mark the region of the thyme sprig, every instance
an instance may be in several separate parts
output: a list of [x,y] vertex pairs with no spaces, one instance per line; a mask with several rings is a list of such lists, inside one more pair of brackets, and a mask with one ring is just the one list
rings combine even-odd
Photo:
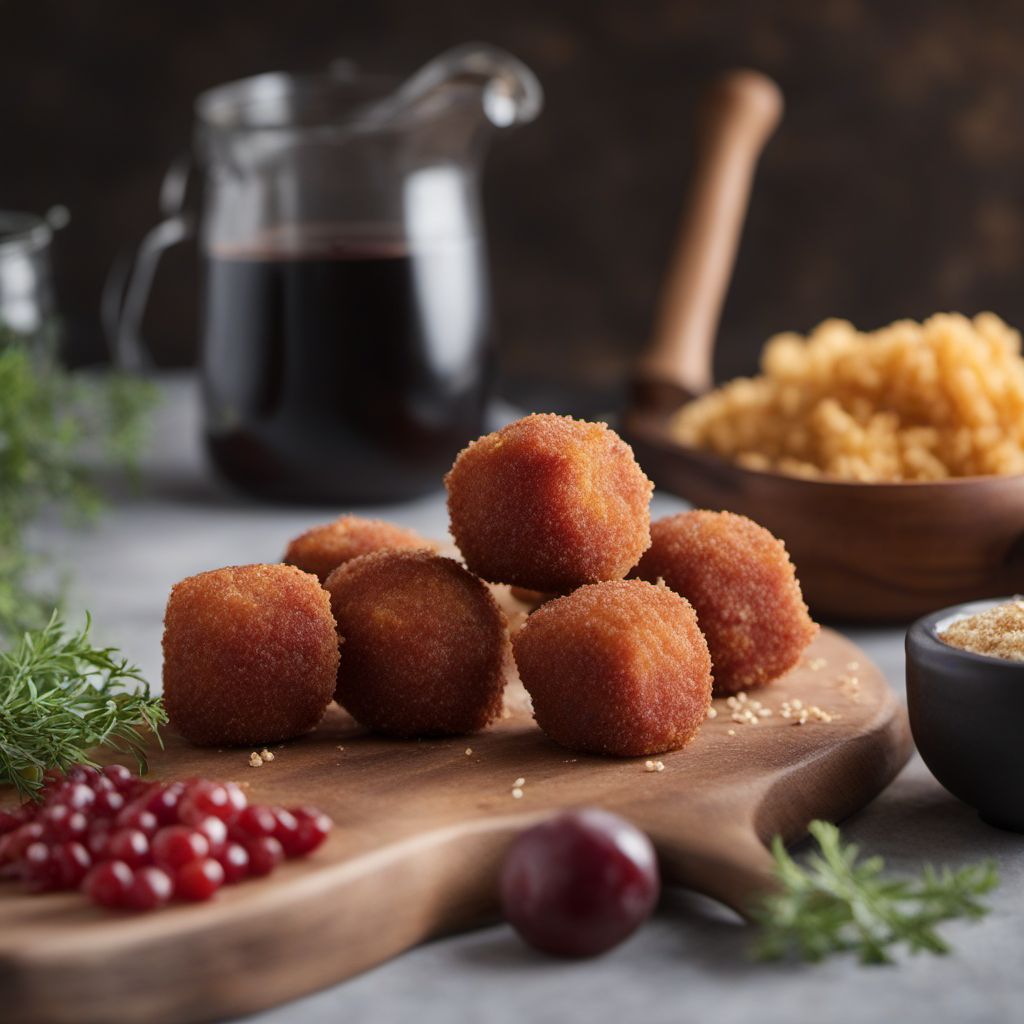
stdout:
[[69,634],[56,612],[42,630],[26,632],[12,649],[0,652],[0,783],[13,784],[22,797],[31,797],[41,788],[45,771],[52,769],[65,770],[77,763],[94,764],[91,754],[95,747],[107,747],[136,758],[141,771],[145,769],[145,746],[151,733],[156,734],[167,718],[160,698],[152,695],[138,668],[128,663],[116,649],[96,647],[89,638],[91,622],[87,616],[84,628]]
[[755,915],[761,929],[754,954],[763,959],[777,959],[790,955],[816,962],[833,953],[855,952],[864,964],[891,963],[890,951],[903,946],[910,952],[948,953],[949,947],[935,929],[942,922],[956,918],[979,919],[989,911],[979,898],[999,885],[995,865],[988,861],[954,870],[926,865],[917,879],[899,879],[883,875],[884,860],[877,856],[860,859],[857,845],[843,843],[837,826],[824,821],[813,821],[808,829],[820,848],[808,856],[804,867],[791,858],[779,836],[772,843],[779,889],[764,898]]

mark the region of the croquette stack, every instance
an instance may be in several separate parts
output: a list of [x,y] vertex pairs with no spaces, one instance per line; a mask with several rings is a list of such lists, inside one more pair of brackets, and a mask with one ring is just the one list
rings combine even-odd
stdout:
[[[608,426],[543,413],[526,417],[467,446],[445,479],[452,532],[465,564],[440,556],[427,540],[392,524],[346,516],[293,539],[282,564],[233,567],[193,576],[173,588],[164,623],[164,693],[170,721],[189,741],[207,745],[254,745],[292,738],[316,726],[333,696],[360,724],[386,735],[405,738],[467,734],[485,728],[501,713],[503,689],[513,657],[541,728],[554,741],[575,751],[616,756],[644,756],[681,748],[693,738],[706,716],[712,695],[765,685],[794,666],[815,632],[784,545],[749,519],[727,513],[689,512],[650,524],[649,505],[653,488],[624,442]],[[513,636],[485,580],[552,595]]]

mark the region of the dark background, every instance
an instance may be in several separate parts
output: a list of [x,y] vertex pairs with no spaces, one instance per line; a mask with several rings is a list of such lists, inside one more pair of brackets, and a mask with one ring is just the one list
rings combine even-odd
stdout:
[[[486,192],[505,393],[528,404],[588,412],[616,402],[631,360],[649,333],[660,274],[668,256],[689,166],[691,107],[702,82],[729,65],[752,65],[778,78],[788,98],[787,119],[765,155],[720,336],[719,374],[750,371],[762,340],[779,329],[805,330],[826,316],[845,316],[866,327],[949,308],[971,313],[990,307],[1015,324],[1024,323],[1019,265],[1024,233],[1024,5],[1011,2],[809,2],[534,0],[489,5],[474,0],[402,0],[148,3],[146,2],[0,3],[0,63],[5,79],[0,116],[0,207],[36,210],[64,202],[74,218],[57,243],[58,281],[73,357],[88,362],[105,356],[97,313],[103,277],[114,256],[155,221],[158,185],[165,167],[189,142],[192,96],[213,84],[265,70],[315,68],[342,54],[370,68],[405,74],[450,44],[479,38],[506,47],[534,68],[546,88],[547,107],[539,122],[498,141],[487,169]],[[194,259],[184,251],[167,261],[146,329],[162,364],[188,363],[195,355]]]

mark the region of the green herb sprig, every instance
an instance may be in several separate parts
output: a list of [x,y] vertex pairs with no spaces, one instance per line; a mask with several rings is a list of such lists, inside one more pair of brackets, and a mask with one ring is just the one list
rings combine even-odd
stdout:
[[115,649],[95,647],[89,638],[90,619],[79,632],[68,633],[56,612],[43,629],[26,633],[10,651],[0,652],[0,783],[13,784],[22,797],[32,797],[42,786],[44,773],[50,769],[65,770],[77,763],[92,764],[91,750],[102,746],[133,756],[142,771],[145,767],[145,747],[150,731],[159,738],[159,727],[167,721],[161,698],[152,696],[137,667],[129,664]]
[[100,494],[82,459],[87,446],[99,443],[113,463],[133,470],[144,438],[144,412],[155,400],[155,390],[146,382],[114,373],[99,376],[70,373],[58,361],[53,340],[45,336],[23,337],[0,325],[0,637],[14,637],[24,630],[43,627],[56,601],[54,595],[40,590],[36,572],[46,563],[27,543],[27,528],[45,507],[56,506],[69,518],[82,520],[94,515],[101,505]]
[[765,897],[755,914],[761,929],[754,954],[762,959],[778,959],[791,954],[815,962],[833,953],[856,952],[863,963],[876,964],[891,962],[890,950],[901,946],[912,952],[948,953],[949,947],[936,931],[937,924],[955,918],[979,919],[989,911],[979,898],[999,885],[995,867],[990,861],[955,870],[925,866],[919,878],[906,880],[883,876],[884,860],[876,855],[860,860],[858,846],[842,842],[838,827],[825,821],[813,821],[808,828],[820,850],[809,855],[803,867],[790,856],[779,836],[771,844],[779,890]]

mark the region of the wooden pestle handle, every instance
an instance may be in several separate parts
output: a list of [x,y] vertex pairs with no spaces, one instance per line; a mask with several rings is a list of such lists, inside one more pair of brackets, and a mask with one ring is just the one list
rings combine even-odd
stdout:
[[707,391],[713,386],[712,357],[718,322],[732,272],[757,160],[781,117],[783,106],[782,92],[769,77],[752,70],[733,70],[715,82],[702,99],[697,118],[695,167],[676,246],[663,288],[652,342],[636,369],[634,406],[663,412]]

